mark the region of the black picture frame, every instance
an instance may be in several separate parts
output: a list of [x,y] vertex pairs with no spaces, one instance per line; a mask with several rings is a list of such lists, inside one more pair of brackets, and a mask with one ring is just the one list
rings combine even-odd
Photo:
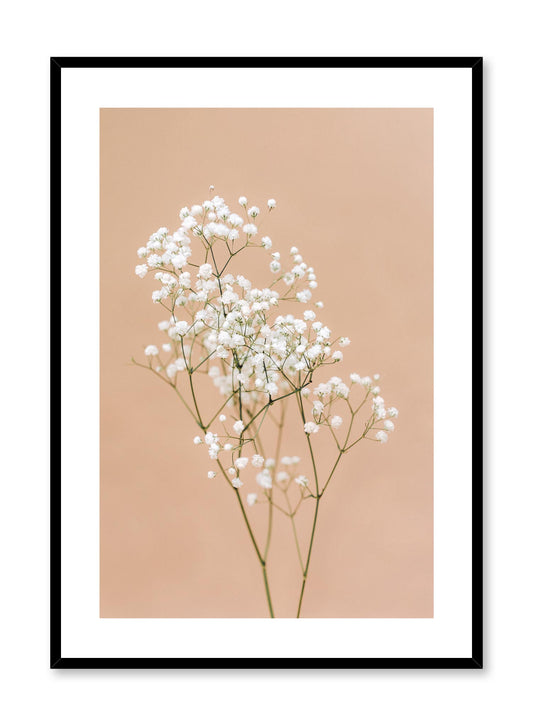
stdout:
[[[473,381],[473,407],[479,413],[483,407],[482,313],[483,217],[483,59],[479,57],[356,57],[352,58],[314,57],[194,57],[182,58],[160,57],[51,57],[50,62],[50,145],[51,149],[50,180],[51,184],[50,231],[54,243],[54,263],[51,267],[51,311],[59,311],[61,303],[61,267],[58,263],[58,250],[61,234],[61,73],[64,68],[198,68],[217,66],[221,68],[247,67],[268,68],[470,68],[472,73],[472,250],[475,263],[472,275],[472,309],[473,323],[472,354],[473,368],[478,372]],[[477,422],[472,428],[472,641],[470,658],[212,658],[105,658],[63,657],[61,647],[61,372],[59,359],[55,358],[51,367],[51,432],[50,542],[51,560],[50,601],[50,668],[55,669],[158,669],[162,668],[179,669],[287,669],[479,669],[483,667],[483,434]],[[61,344],[61,320],[53,313],[51,321],[51,351],[57,351]]]

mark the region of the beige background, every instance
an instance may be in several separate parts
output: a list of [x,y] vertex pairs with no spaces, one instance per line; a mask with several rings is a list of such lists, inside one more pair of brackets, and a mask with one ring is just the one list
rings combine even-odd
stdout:
[[[101,113],[101,617],[266,617],[261,573],[233,495],[220,479],[206,480],[206,450],[192,446],[193,424],[171,391],[150,374],[128,363],[132,355],[140,359],[145,345],[164,341],[155,324],[164,317],[151,300],[152,283],[135,277],[136,251],[160,225],[175,230],[180,207],[207,199],[209,183],[233,207],[241,193],[264,210],[267,197],[276,197],[279,206],[272,214],[260,216],[261,232],[269,235],[282,255],[295,243],[319,277],[318,296],[326,305],[321,318],[338,333],[353,339],[337,374],[381,372],[384,399],[401,410],[396,432],[385,447],[363,442],[348,455],[323,501],[303,611],[304,617],[433,617],[433,115],[430,109],[232,110],[103,109]],[[298,569],[287,521],[282,516],[276,524],[270,562],[270,578],[277,617],[294,616],[298,594]],[[292,429],[282,453],[302,453],[299,430]],[[322,465],[332,453],[320,435],[315,439]],[[257,507],[251,516],[258,528],[265,509]]]

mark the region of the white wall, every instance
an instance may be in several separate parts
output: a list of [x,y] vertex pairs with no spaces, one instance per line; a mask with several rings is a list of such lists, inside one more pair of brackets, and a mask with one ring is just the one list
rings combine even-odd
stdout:
[[[136,6],[132,3],[95,0],[88,5],[53,1],[12,5],[2,25],[2,131],[0,135],[2,236],[5,258],[0,291],[4,313],[2,343],[3,496],[0,508],[1,596],[1,716],[7,724],[205,723],[262,724],[300,720],[308,724],[337,723],[432,725],[497,721],[524,722],[531,710],[527,696],[531,641],[531,548],[529,536],[533,498],[528,436],[533,407],[530,301],[532,246],[530,202],[532,165],[530,24],[524,2],[513,0],[497,7],[478,1],[341,3],[236,2],[205,0],[201,3],[154,2]],[[48,276],[48,59],[50,55],[220,55],[485,55],[486,89],[486,202],[487,366],[487,500],[486,669],[482,672],[358,672],[300,673],[60,672],[48,670],[47,286]]]

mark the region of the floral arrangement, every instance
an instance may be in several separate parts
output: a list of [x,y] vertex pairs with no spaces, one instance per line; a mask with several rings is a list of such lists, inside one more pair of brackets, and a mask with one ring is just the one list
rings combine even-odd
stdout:
[[[211,464],[206,477],[218,477],[233,491],[261,569],[270,618],[275,616],[268,576],[268,558],[276,512],[290,520],[301,576],[296,614],[300,618],[321,502],[343,456],[362,440],[386,443],[399,413],[395,407],[386,407],[378,383],[380,375],[362,376],[352,372],[347,382],[335,375],[319,381],[320,374],[343,359],[342,349],[350,344],[348,337],[334,337],[329,327],[316,317],[324,303],[311,301],[318,284],[314,268],[308,265],[297,247],[291,247],[286,266],[267,235],[261,237],[257,227],[260,210],[241,196],[239,213],[232,212],[222,197],[214,196],[202,203],[180,209],[178,230],[172,234],[163,226],[137,251],[141,262],[134,270],[141,279],[151,272],[159,285],[151,299],[167,312],[158,327],[167,338],[163,344],[145,347],[146,363],[139,363],[173,389],[200,431],[191,441],[204,448]],[[279,456],[289,406],[295,406],[309,460],[305,461],[296,456]],[[243,254],[256,249],[267,257],[270,285],[260,288],[234,269]],[[314,441],[316,436],[329,436],[336,457],[328,475],[319,477]],[[220,406],[209,414],[199,409],[197,391],[208,379],[220,395]],[[265,504],[265,541],[261,543],[250,522],[248,507]],[[296,516],[307,506],[313,506],[312,525],[303,547]],[[276,429],[275,449],[266,452],[263,431],[267,423]],[[267,200],[269,213],[277,207],[275,199]]]

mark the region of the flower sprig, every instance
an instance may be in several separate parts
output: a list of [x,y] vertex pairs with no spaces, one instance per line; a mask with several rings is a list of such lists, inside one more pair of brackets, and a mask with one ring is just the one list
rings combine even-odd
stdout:
[[[240,213],[232,212],[222,197],[214,196],[203,203],[181,208],[178,228],[172,235],[166,227],[159,228],[137,252],[141,262],[134,270],[141,279],[151,272],[158,286],[152,293],[152,300],[167,312],[157,327],[166,338],[162,344],[145,346],[146,364],[136,363],[151,371],[172,388],[193,417],[201,433],[193,438],[193,444],[206,447],[208,457],[215,466],[206,473],[211,480],[219,475],[235,491],[251,540],[261,565],[270,615],[275,616],[266,572],[274,510],[290,518],[303,579],[296,617],[300,616],[317,521],[319,503],[331,481],[341,457],[363,439],[386,443],[399,411],[385,405],[378,382],[379,375],[361,377],[354,372],[347,383],[335,376],[313,386],[320,370],[340,362],[350,341],[346,336],[334,337],[330,328],[317,318],[317,311],[325,307],[321,301],[312,302],[318,283],[314,268],[308,265],[297,247],[292,245],[286,260],[273,247],[271,237],[258,235],[259,206],[249,206],[247,197],[239,197]],[[299,457],[279,457],[286,409],[295,402],[310,455],[306,467]],[[242,252],[255,248],[262,250],[272,279],[266,287],[258,287],[231,267]],[[337,458],[329,475],[321,480],[318,475],[312,439],[323,430],[328,431],[337,449]],[[244,485],[247,490],[246,501],[249,507],[264,503],[269,507],[265,546],[260,548],[239,492]],[[205,373],[223,400],[210,415],[200,413],[195,387],[199,375]],[[302,549],[294,520],[305,500],[314,500],[315,513],[306,556]],[[261,438],[263,424],[268,418],[279,429],[275,456],[267,457]],[[303,307],[301,314],[281,310],[281,305]],[[356,430],[356,420],[365,407],[364,423]],[[276,199],[267,200],[268,212],[276,209]]]

